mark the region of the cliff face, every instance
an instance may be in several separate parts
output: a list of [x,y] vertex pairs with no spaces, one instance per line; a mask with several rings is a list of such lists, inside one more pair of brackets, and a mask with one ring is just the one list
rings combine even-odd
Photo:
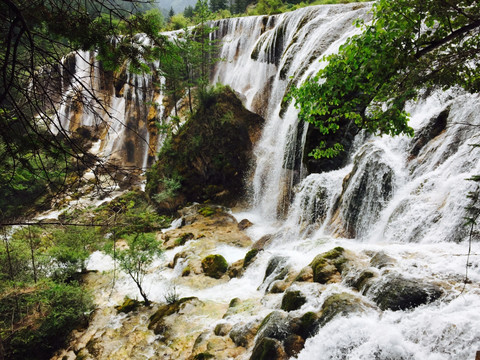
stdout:
[[253,145],[257,141],[264,121],[260,116],[245,109],[241,102],[229,87],[209,91],[203,98],[198,108],[177,134],[173,135],[161,151],[158,161],[149,173],[147,179],[147,191],[151,197],[159,202],[160,209],[170,211],[187,202],[213,200],[218,203],[230,205],[245,194],[244,180],[248,173]]

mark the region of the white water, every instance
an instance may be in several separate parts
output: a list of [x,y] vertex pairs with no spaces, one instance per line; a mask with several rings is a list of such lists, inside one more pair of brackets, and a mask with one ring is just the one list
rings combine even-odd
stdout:
[[[247,212],[234,214],[238,220],[249,218],[255,225],[246,232],[254,241],[269,233],[275,233],[275,240],[247,270],[243,277],[202,290],[184,287],[178,289],[181,296],[191,296],[228,303],[232,298],[257,299],[263,309],[256,315],[261,318],[280,306],[281,294],[265,294],[261,287],[268,260],[275,255],[287,256],[289,265],[298,270],[309,264],[315,255],[338,246],[351,250],[361,259],[369,252],[384,251],[396,260],[394,270],[406,276],[438,282],[446,293],[442,300],[407,311],[372,311],[336,318],[319,330],[318,334],[308,340],[298,359],[369,359],[394,360],[473,359],[480,346],[480,251],[477,240],[473,244],[468,277],[472,281],[462,294],[468,244],[464,222],[467,193],[474,185],[465,179],[480,173],[479,149],[472,149],[470,144],[479,143],[480,109],[479,96],[466,94],[453,90],[447,93],[437,92],[409,107],[412,118],[411,124],[419,134],[443,110],[450,106],[446,129],[425,144],[415,157],[410,155],[415,140],[405,137],[359,138],[351,157],[351,163],[343,169],[321,174],[311,174],[303,178],[304,170],[294,159],[302,159],[294,153],[302,146],[298,143],[296,111],[290,106],[280,115],[281,102],[289,82],[298,83],[323,66],[317,61],[322,54],[334,51],[345,38],[356,31],[351,24],[355,18],[365,16],[366,8],[355,9],[356,5],[313,7],[271,17],[250,17],[220,21],[218,33],[224,38],[221,56],[227,60],[217,65],[214,79],[230,86],[245,96],[245,106],[265,116],[267,122],[254,154],[256,164],[252,184],[252,208]],[[165,252],[165,259],[159,259],[146,278],[146,289],[152,300],[161,302],[168,287],[182,272],[182,261],[173,270],[164,267],[183,247]],[[343,282],[322,288],[312,282],[295,284],[308,297],[307,303],[294,313],[300,315],[308,311],[319,311],[328,294],[347,292],[359,295]],[[122,274],[116,284],[117,297],[111,298],[111,304],[116,304],[126,295],[138,297],[136,286]],[[241,250],[223,245],[217,249],[230,263],[242,257]],[[90,268],[104,270],[108,262],[97,254],[91,259]],[[358,187],[362,179],[367,179],[365,188]],[[250,55],[258,48],[255,61]],[[291,206],[285,206],[291,196]],[[357,236],[345,239],[353,232]],[[284,217],[277,218],[288,208]]]

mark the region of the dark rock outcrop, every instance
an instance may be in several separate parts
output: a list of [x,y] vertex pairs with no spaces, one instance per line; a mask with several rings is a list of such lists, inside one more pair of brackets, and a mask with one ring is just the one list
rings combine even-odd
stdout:
[[392,272],[382,277],[379,281],[372,285],[366,294],[383,310],[405,310],[429,303],[436,300],[442,296],[443,292],[441,288],[434,284],[418,279],[407,278],[397,273]]
[[264,121],[260,116],[245,109],[233,91],[226,87],[215,92],[200,106],[194,114],[180,130],[178,134],[172,136],[169,142],[162,148],[159,160],[152,168],[147,177],[147,183],[146,190],[150,197],[157,200],[159,210],[166,212],[171,212],[188,202],[202,202],[206,200],[212,200],[216,203],[231,205],[240,198],[244,192],[244,179],[249,168],[250,161],[253,144],[258,138]]

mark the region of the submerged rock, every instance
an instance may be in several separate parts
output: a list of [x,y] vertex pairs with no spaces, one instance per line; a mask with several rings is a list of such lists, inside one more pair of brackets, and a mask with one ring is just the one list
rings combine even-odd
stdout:
[[443,294],[443,290],[437,285],[418,279],[409,279],[397,273],[389,273],[383,277],[370,288],[367,294],[382,310],[405,310],[427,304],[440,298]]

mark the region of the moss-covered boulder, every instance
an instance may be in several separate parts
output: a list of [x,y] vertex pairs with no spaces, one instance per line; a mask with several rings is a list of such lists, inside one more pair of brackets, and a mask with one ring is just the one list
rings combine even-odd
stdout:
[[382,310],[404,310],[417,307],[421,305],[429,303],[438,299],[443,295],[442,289],[436,285],[432,284],[420,279],[410,279],[393,272],[386,275],[372,285],[367,294]]
[[254,259],[258,253],[260,251],[257,249],[250,249],[252,250],[248,251],[244,258],[243,263],[243,268],[246,268]]
[[244,192],[244,179],[249,168],[253,143],[258,139],[264,120],[258,115],[251,112],[244,108],[241,102],[230,88],[222,87],[208,92],[194,113],[176,134],[165,144],[160,153],[159,160],[148,173],[146,191],[152,199],[156,200],[161,211],[170,212],[189,202],[203,202],[208,199],[221,204],[229,205],[238,200]]
[[281,309],[285,311],[291,311],[299,309],[300,307],[306,303],[306,298],[301,292],[297,290],[298,291],[286,291],[282,299],[281,308]]
[[313,271],[313,281],[323,284],[334,282],[336,276],[339,277],[347,260],[344,255],[344,249],[340,247],[337,247],[329,251],[318,255],[317,255],[309,265]]
[[325,300],[322,306],[321,314],[319,318],[316,322],[319,326],[323,326],[334,318],[338,316],[347,316],[354,313],[364,312],[368,309],[372,309],[372,306],[361,298],[356,296],[349,293],[338,293],[330,296]]
[[253,350],[250,360],[285,360],[289,358],[285,351],[281,342],[275,339],[269,338],[263,338],[257,342]]
[[226,272],[228,268],[228,263],[222,255],[216,254],[212,254],[214,255],[209,255],[202,260],[201,264],[203,272],[208,276],[216,279],[220,279]]

